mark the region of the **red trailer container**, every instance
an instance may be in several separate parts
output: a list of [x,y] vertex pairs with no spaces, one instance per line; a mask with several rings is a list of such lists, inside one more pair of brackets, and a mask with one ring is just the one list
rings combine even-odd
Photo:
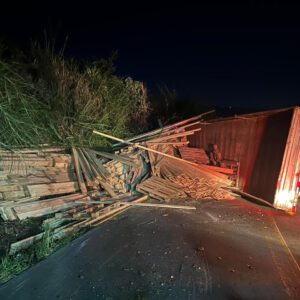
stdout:
[[293,107],[291,108],[281,109],[241,115],[233,117],[220,119],[210,120],[208,124],[203,124],[195,126],[203,129],[197,132],[193,135],[188,137],[191,146],[207,149],[209,144],[217,144],[224,158],[226,159],[240,162],[240,166],[239,187],[242,191],[263,199],[277,207],[291,212],[295,208],[297,178],[296,174],[300,171],[300,107]]

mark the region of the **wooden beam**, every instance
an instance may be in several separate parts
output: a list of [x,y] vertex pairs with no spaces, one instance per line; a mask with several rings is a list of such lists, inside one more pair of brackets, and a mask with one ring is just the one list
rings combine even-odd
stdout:
[[205,165],[201,164],[201,166],[210,170],[217,172],[219,172],[224,174],[233,175],[234,173],[233,169],[221,167],[209,165]]
[[[194,129],[189,131],[185,131],[183,132],[170,135],[161,136],[156,138],[151,139],[150,141],[155,142],[157,142],[165,140],[172,139],[180,137],[188,136],[189,135],[193,135],[195,131],[196,132],[201,130],[201,128],[197,128],[199,129]],[[148,142],[147,140],[146,142]]]
[[226,189],[238,194],[239,194],[244,197],[252,199],[262,203],[273,208],[275,207],[269,202],[263,199],[253,195],[247,193],[240,190],[236,188],[226,188]]
[[132,159],[126,157],[120,156],[122,155],[115,154],[104,152],[92,150],[89,150],[92,152],[96,154],[97,155],[113,160],[119,161],[124,164],[131,166],[136,167],[136,165],[133,161]]
[[77,193],[71,195],[43,200],[28,203],[24,203],[20,204],[16,203],[14,206],[10,206],[15,210],[16,216],[20,219],[24,219],[28,217],[36,217],[41,216],[59,211],[65,208],[69,208],[72,206],[77,205],[77,200],[86,201],[90,200],[90,197],[82,194]]
[[203,172],[205,172],[208,176],[210,175],[214,177],[217,177],[222,178],[222,174],[209,170],[206,168],[204,168],[200,165],[196,163],[192,162],[173,156],[156,150],[143,146],[139,144],[135,144],[131,142],[126,141],[122,139],[114,137],[110,135],[100,132],[96,130],[93,130],[93,133],[100,135],[113,140],[119,141],[119,142],[134,146],[141,149],[146,150],[150,152],[156,153],[174,160],[179,161],[188,165],[192,165],[196,167]]
[[[167,125],[165,127],[154,130],[131,138],[126,141],[127,142],[132,142],[138,140],[138,139],[147,137],[162,133],[163,133],[174,128],[182,126],[191,122],[199,119],[204,116],[215,112],[215,110],[210,110],[210,111],[203,113],[185,120],[177,122],[173,124]],[[116,144],[115,147],[120,146],[120,144]],[[121,144],[124,142],[120,142]]]
[[[75,227],[79,227],[91,225],[115,213],[125,209],[129,207],[128,203],[125,205],[120,206],[118,207],[114,207],[115,203],[110,205],[113,207],[111,208],[113,209],[108,209],[107,212],[102,213],[98,216],[92,217],[88,219],[78,223],[73,226]],[[135,202],[136,203],[145,201],[149,199],[148,195],[140,197],[137,199],[129,203],[131,203]],[[107,207],[103,209],[103,210],[108,208]]]
[[72,147],[73,156],[74,160],[74,164],[77,177],[79,186],[82,193],[87,193],[87,190],[82,173],[82,172],[79,161],[79,156],[77,151],[75,147]]
[[75,202],[82,203],[91,203],[100,204],[102,203],[107,204],[118,203],[121,205],[137,206],[142,207],[148,207],[167,208],[180,209],[195,210],[196,208],[195,206],[191,206],[175,205],[168,204],[150,203],[137,203],[131,202],[117,201],[103,201],[105,202],[97,201],[91,201],[85,202],[77,201]]
[[181,142],[155,142],[154,140],[154,142],[150,140],[150,141],[145,142],[148,144],[159,145],[172,145],[176,146],[174,145],[178,146],[183,145],[181,146],[185,145],[188,145],[189,143],[189,141]]
[[61,183],[41,184],[27,186],[27,188],[31,197],[39,197],[49,195],[59,194],[72,193],[73,193],[79,190],[78,182],[61,182]]

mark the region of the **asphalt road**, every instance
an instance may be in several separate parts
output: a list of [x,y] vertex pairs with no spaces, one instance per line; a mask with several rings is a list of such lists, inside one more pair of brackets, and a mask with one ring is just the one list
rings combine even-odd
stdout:
[[85,234],[32,268],[0,287],[0,299],[26,300],[43,299],[188,299],[300,299],[300,243],[299,239],[300,217],[290,217],[283,213],[248,203],[243,200],[224,201],[205,200],[188,203],[197,206],[197,211],[189,211],[140,207],[132,208],[115,219],[107,222]]

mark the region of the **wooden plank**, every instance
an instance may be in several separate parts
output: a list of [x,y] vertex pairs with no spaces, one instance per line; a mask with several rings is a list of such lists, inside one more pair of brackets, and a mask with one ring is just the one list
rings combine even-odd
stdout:
[[240,190],[236,188],[227,188],[231,191],[247,198],[249,198],[255,200],[264,204],[273,208],[275,207],[269,202],[261,198],[247,193]]
[[13,210],[9,207],[1,207],[0,205],[0,215],[4,221],[11,220],[15,220],[17,219],[16,215],[15,215]]
[[15,206],[14,209],[17,217],[21,220],[28,218],[37,217],[42,216],[60,211],[67,208],[73,207],[78,205],[76,200],[82,199],[82,202],[85,198],[87,202],[90,198],[87,196],[79,194],[74,195],[70,195],[73,197],[68,196],[50,199],[38,201],[36,202],[25,204],[22,206]]
[[168,201],[169,199],[170,198],[166,199],[165,197],[158,196],[160,195],[155,194],[150,191],[148,192],[149,191],[144,191],[143,189],[137,186],[136,189],[136,191],[141,192],[139,193],[145,194],[154,199],[156,199],[160,201]]
[[[129,205],[127,204],[113,209],[98,216],[94,218],[92,217],[84,221],[78,223],[74,225],[74,227],[78,227],[91,225],[99,221],[116,213],[129,207]],[[136,203],[138,202],[142,202],[147,200],[148,198],[147,194],[146,196],[139,197],[138,199],[131,201]],[[113,203],[112,206],[114,205]]]
[[139,135],[129,139],[125,141],[119,141],[119,144],[114,145],[114,147],[117,147],[124,143],[127,144],[131,142],[151,136],[163,133],[170,130],[187,124],[194,121],[198,120],[204,116],[211,113],[215,112],[215,110],[211,110],[211,111],[206,112],[182,121],[170,125],[164,126],[166,127],[161,128],[145,133]]
[[137,206],[142,207],[148,207],[165,208],[179,209],[192,210],[196,210],[196,207],[194,206],[175,205],[166,204],[150,203],[134,203],[120,202],[121,205]]
[[83,157],[84,156],[85,158],[85,162],[86,166],[88,163],[90,171],[90,172],[94,174],[94,180],[96,179],[99,184],[100,184],[102,188],[108,192],[112,197],[116,197],[116,194],[110,186],[106,183],[105,178],[103,178],[99,172],[99,171],[95,165],[96,164],[90,164],[88,160],[85,155],[85,151],[84,151],[81,149],[79,149]]
[[156,142],[151,140],[146,142],[148,143],[146,144],[161,145],[167,145],[180,146],[184,146],[189,144],[189,141],[179,142]]
[[142,187],[143,188],[152,189],[154,193],[157,192],[159,192],[166,195],[168,197],[174,197],[178,196],[178,198],[181,194],[181,190],[175,190],[171,188],[173,187],[168,187],[168,182],[170,182],[166,180],[165,184],[157,183],[153,182],[150,177],[150,181],[149,179],[140,184]]
[[27,203],[24,203],[20,204],[16,203],[14,208],[17,213],[24,213],[39,209],[45,208],[49,207],[53,205],[57,205],[61,204],[75,201],[81,199],[79,200],[83,201],[83,199],[90,199],[88,198],[90,197],[80,193],[76,193],[70,195],[52,198],[50,199],[41,200]]
[[163,183],[167,182],[167,185],[170,187],[174,188],[175,190],[182,191],[181,187],[178,185],[168,180],[164,179],[160,177],[155,176],[151,176],[152,180],[155,181],[165,184]]
[[0,185],[0,192],[6,192],[19,191],[23,189],[19,186],[15,184],[8,184],[6,185]]
[[[31,246],[32,245],[37,241],[41,240],[46,233],[47,232],[42,232],[38,234],[16,242],[10,245],[10,249],[9,254],[12,255],[18,252]],[[65,232],[66,233],[64,230],[73,225],[74,221],[72,224],[68,224],[54,229],[54,231],[50,234],[50,238],[55,239],[61,238],[61,237],[65,236]]]
[[80,148],[78,149],[79,159],[79,163],[84,175],[86,181],[88,186],[91,187],[95,186],[94,185],[94,173],[93,175],[91,168],[90,170],[89,164],[86,159]]
[[96,158],[96,154],[95,153],[85,149],[81,149],[90,165],[93,167],[95,174],[99,175],[105,179],[105,178],[109,176],[109,173],[99,160]]
[[62,194],[69,193],[73,193],[79,190],[78,182],[71,182],[56,183],[46,184],[40,184],[27,186],[27,188],[32,198],[33,197],[39,197],[49,195]]
[[225,174],[232,175],[234,174],[234,170],[229,168],[220,167],[208,165],[202,165],[200,166],[211,170],[212,170],[216,172],[224,173]]
[[73,155],[75,169],[78,181],[79,186],[82,193],[87,193],[87,189],[83,178],[82,172],[79,161],[79,156],[77,151],[75,147],[72,147],[72,151]]
[[[192,210],[196,210],[196,207],[194,206],[176,205],[167,204],[151,203],[139,203],[129,202],[125,202],[119,201],[121,202],[117,202],[121,205],[135,206],[142,207],[147,207],[166,208],[181,209]],[[102,203],[99,201],[91,201],[88,203]],[[105,204],[109,204],[113,202],[112,201],[106,201]]]
[[45,233],[43,231],[42,233],[32,236],[29,237],[20,241],[14,243],[10,245],[10,250],[9,254],[12,255],[21,250],[25,249],[29,247],[35,242],[39,240],[43,237]]
[[14,191],[2,192],[3,199],[6,200],[13,200],[26,197],[24,190],[23,189],[19,191]]
[[152,197],[152,198],[157,199],[161,201],[168,201],[172,198],[169,195],[163,194],[156,190],[151,189],[147,189],[147,187],[141,186],[143,187],[138,186],[137,185],[136,190],[144,194],[147,194]]
[[30,174],[24,177],[19,176],[14,178],[10,180],[11,182],[16,183],[21,186],[28,185],[44,184],[53,183],[57,183],[75,181],[77,180],[76,175],[72,172],[58,172],[57,174],[48,172],[43,172],[40,174]]
[[122,163],[130,166],[135,167],[136,165],[133,161],[132,159],[116,154],[109,153],[105,152],[90,150],[92,152],[96,154],[97,155],[110,159],[118,161]]
[[28,148],[20,149],[15,149],[7,150],[1,149],[0,152],[0,156],[4,154],[12,154],[16,153],[25,154],[36,154],[52,152],[61,152],[65,151],[65,148],[63,147],[52,147],[46,148],[41,147],[40,149],[32,149]]
[[181,133],[177,133],[175,134],[162,136],[157,138],[151,139],[152,142],[157,142],[170,139],[173,139],[186,136],[191,135],[193,135],[195,131],[196,132],[201,130],[201,128],[197,128],[199,129],[189,130],[191,131],[186,131]]
[[111,185],[107,184],[104,180],[99,179],[99,182],[100,184],[103,188],[105,190],[109,193],[110,196],[114,197],[118,196],[116,194],[110,186]]

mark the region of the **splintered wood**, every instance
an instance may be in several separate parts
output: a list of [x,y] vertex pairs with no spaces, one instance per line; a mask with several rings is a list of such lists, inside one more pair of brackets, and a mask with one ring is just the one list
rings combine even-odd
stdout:
[[136,190],[142,193],[146,193],[151,197],[159,200],[163,200],[167,202],[173,199],[187,198],[186,197],[188,196],[182,190],[180,186],[167,180],[160,178],[161,177],[152,176],[152,177],[144,181],[140,184],[138,184]]

